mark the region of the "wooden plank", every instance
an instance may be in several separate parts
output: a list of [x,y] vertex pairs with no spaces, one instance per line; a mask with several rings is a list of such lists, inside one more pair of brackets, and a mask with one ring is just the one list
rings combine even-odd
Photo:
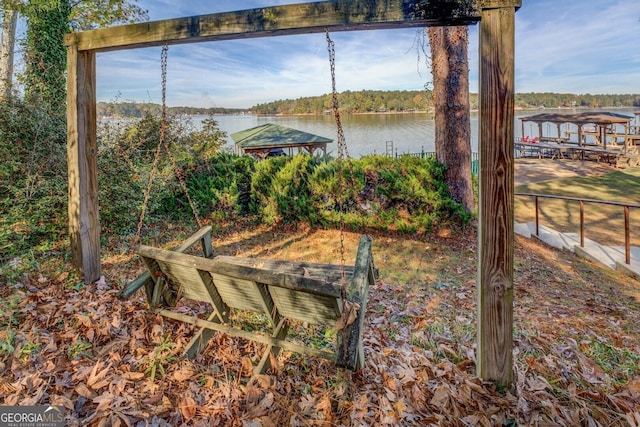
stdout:
[[463,25],[476,23],[480,17],[479,0],[334,0],[286,5],[204,15],[106,28],[83,32],[65,37],[65,43],[70,44],[77,40],[79,51],[89,50],[102,51],[121,49],[208,41],[323,32],[327,29],[331,31],[344,31],[420,27],[435,25]]
[[285,317],[313,324],[330,325],[336,321],[340,316],[341,312],[341,298],[332,296],[329,297],[292,290],[276,286],[270,286],[269,289],[279,313]]
[[372,238],[366,235],[361,237],[359,244],[357,253],[353,278],[346,293],[347,300],[352,303],[357,303],[361,306],[358,311],[356,320],[350,325],[338,332],[338,336],[336,364],[351,370],[363,367],[364,357],[362,345],[362,333],[364,326],[364,320],[368,298],[369,288],[375,279],[375,274],[372,257]]
[[[195,358],[197,354],[205,348],[208,341],[211,337],[215,331],[206,328],[202,328],[198,330],[194,336],[186,346],[183,354],[188,358],[191,359]],[[217,313],[213,312],[206,320],[215,323],[219,323]]]
[[67,82],[67,125],[68,199],[69,229],[73,264],[83,274],[86,283],[90,283],[100,278],[101,273],[100,256],[100,236],[98,212],[97,156],[95,52],[79,52],[76,44],[70,44],[67,50],[68,71]]
[[202,244],[203,256],[207,258],[213,258],[213,250],[211,240],[212,240],[211,235],[212,226],[203,226],[195,233],[186,240],[180,245],[176,248],[172,250],[183,253],[199,243]]
[[[254,374],[263,374],[272,367],[271,362],[272,357],[275,359],[279,353],[281,348],[272,345],[268,345],[259,363],[254,370]],[[281,318],[275,327],[273,332],[272,337],[276,339],[284,340],[288,332],[289,324],[286,319]]]
[[164,261],[195,268],[203,271],[218,272],[231,277],[240,278],[270,285],[275,285],[296,290],[303,290],[310,293],[340,297],[341,289],[339,284],[329,283],[322,280],[287,274],[277,273],[267,270],[249,267],[221,261],[216,258],[212,259],[207,259],[178,253],[141,245],[137,251],[139,255],[157,259],[159,261]]
[[516,10],[520,8],[522,4],[522,0],[482,0],[480,6],[483,10],[487,9],[498,8],[512,7],[516,9]]
[[[220,261],[249,267],[269,270],[274,272],[304,276],[312,278],[321,279],[328,282],[339,282],[342,277],[342,266],[334,264],[325,264],[300,261],[289,261],[268,259],[256,258],[247,258],[231,256],[217,256],[216,259]],[[344,269],[346,278],[350,279],[353,273],[354,266],[345,266]]]
[[[147,298],[151,308],[155,308],[161,301],[158,297],[154,296],[158,293],[159,284],[164,286],[165,283],[164,276],[168,279],[172,289],[167,288],[167,292],[172,292],[177,298],[182,297],[197,301],[206,302],[211,304],[214,312],[220,322],[226,322],[228,318],[229,308],[223,301],[212,281],[211,276],[196,269],[178,265],[173,265],[169,263],[157,260],[151,257],[142,257],[143,260],[151,274],[152,279],[150,279],[151,285],[147,287]],[[165,298],[165,302],[170,306],[174,306],[178,301],[170,298]]]
[[200,327],[214,330],[234,336],[284,349],[290,351],[326,359],[330,361],[335,361],[335,354],[331,352],[321,350],[303,346],[295,343],[265,335],[261,335],[254,332],[246,331],[227,325],[212,322],[164,309],[156,310],[156,312],[166,317],[179,321],[192,324]]
[[[211,240],[211,226],[204,226],[172,251],[184,253],[196,244],[201,243],[204,257],[212,258],[214,253]],[[119,295],[120,298],[125,299],[129,298],[131,295],[144,286],[152,283],[149,271],[145,271],[128,285],[122,289]]]
[[513,128],[514,106],[514,57],[515,35],[515,11],[513,7],[483,10],[480,28],[480,139],[479,161],[480,165],[479,183],[478,306],[478,328],[477,373],[483,380],[492,380],[508,388],[513,379],[512,362],[514,235],[514,132]]
[[273,322],[272,314],[273,308],[273,302],[270,295],[266,291],[263,285],[251,280],[229,276],[223,273],[213,272],[208,272],[213,279],[213,283],[226,305],[230,307],[257,312],[267,315],[269,320]]

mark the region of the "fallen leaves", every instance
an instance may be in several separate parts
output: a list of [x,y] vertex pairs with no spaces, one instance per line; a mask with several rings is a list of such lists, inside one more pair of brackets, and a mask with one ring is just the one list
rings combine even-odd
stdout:
[[[392,274],[408,266],[388,265],[382,256],[376,259],[384,280],[371,288],[364,329],[365,368],[355,373],[340,371],[327,362],[282,351],[278,358],[278,370],[270,375],[252,375],[263,346],[215,333],[205,350],[192,361],[179,357],[195,329],[148,313],[142,294],[124,302],[117,298],[117,291],[105,280],[75,292],[59,284],[68,278],[57,272],[49,285],[36,275],[34,282],[0,290],[0,298],[15,301],[15,310],[9,315],[21,320],[0,331],[0,402],[5,405],[62,404],[70,425],[157,426],[185,425],[280,426],[340,425],[447,426],[572,425],[640,427],[640,380],[638,368],[632,365],[640,349],[640,306],[619,297],[622,290],[578,260],[554,269],[543,248],[526,243],[527,264],[516,267],[514,386],[504,391],[475,377],[475,288],[472,245],[463,242],[456,248],[454,261],[447,257],[447,244],[438,241],[438,251],[417,258],[425,260],[412,278],[398,282]],[[143,371],[153,361],[160,363],[166,377],[153,379]],[[393,251],[394,239],[388,239],[383,251]]]

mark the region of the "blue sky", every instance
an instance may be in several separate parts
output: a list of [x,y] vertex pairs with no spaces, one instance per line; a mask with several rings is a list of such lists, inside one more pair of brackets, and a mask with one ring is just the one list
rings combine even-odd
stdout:
[[[620,93],[640,93],[640,0],[523,0],[523,5],[516,15],[516,92],[555,92],[583,94]],[[312,34],[179,45],[169,47],[167,101],[169,105],[235,107],[246,108],[259,103],[280,99],[319,95],[332,91],[325,34]],[[332,33],[336,57],[337,90],[420,90],[432,79],[423,58],[418,58],[414,44],[416,29]],[[160,47],[98,53],[98,100],[103,101],[125,101],[160,102]],[[148,11],[150,20],[156,20],[301,2],[297,0],[206,0],[201,1],[139,0],[139,5]],[[477,93],[478,59],[478,25],[470,27],[469,57],[470,61],[470,90]]]

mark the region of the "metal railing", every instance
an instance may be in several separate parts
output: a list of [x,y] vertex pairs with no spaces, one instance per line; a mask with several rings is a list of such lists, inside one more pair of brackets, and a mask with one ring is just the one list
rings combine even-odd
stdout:
[[[396,158],[400,156],[407,156],[423,158],[427,158],[436,157],[436,152],[430,151],[425,151],[423,146],[421,152],[415,153],[403,153],[399,154],[396,149],[395,156]],[[478,161],[479,157],[477,152],[471,152],[471,171],[473,175],[478,175],[479,165]]]
[[589,203],[623,207],[624,212],[625,264],[629,265],[631,253],[630,228],[630,217],[629,212],[631,208],[640,208],[640,204],[636,204],[620,202],[608,201],[565,196],[549,195],[530,193],[515,193],[515,196],[533,197],[535,201],[535,230],[536,236],[539,236],[539,199],[543,198],[573,201],[579,202],[580,212],[580,247],[584,247],[584,204]]

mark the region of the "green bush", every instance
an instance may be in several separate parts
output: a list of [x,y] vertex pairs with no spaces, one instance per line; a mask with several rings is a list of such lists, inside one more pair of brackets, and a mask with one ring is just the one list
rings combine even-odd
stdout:
[[[146,204],[145,223],[161,222],[167,218],[178,221],[193,217],[190,205],[177,176],[182,178],[200,217],[212,216],[218,218],[226,218],[238,210],[237,206],[243,202],[248,205],[247,187],[249,169],[238,177],[236,172],[251,166],[251,160],[228,155],[210,160],[209,156],[221,147],[226,137],[213,119],[205,119],[202,130],[197,130],[192,121],[166,117],[164,136],[165,146],[161,147],[155,170],[154,163],[160,142],[162,123],[158,116],[147,113],[139,120],[105,123],[99,130],[99,195],[101,203],[101,226],[113,235],[129,234],[135,231],[143,208],[151,174],[153,181]],[[166,145],[170,150],[171,155],[167,154]]]
[[287,156],[279,156],[270,158],[257,163],[255,169],[251,182],[250,212],[259,216],[264,223],[269,224],[274,224],[280,220],[277,203],[274,198],[272,189],[274,181],[279,170],[293,159]]
[[0,156],[2,160],[0,170],[0,258],[31,250],[49,250],[55,241],[67,233],[67,181],[66,158],[66,127],[64,115],[53,115],[38,103],[30,103],[18,98],[12,98],[0,103]]
[[463,207],[452,200],[444,178],[444,167],[434,159],[422,159],[408,156],[397,159],[381,156],[372,156],[341,162],[342,182],[340,186],[337,161],[320,162],[308,156],[297,156],[293,158],[283,157],[270,159],[257,163],[252,182],[252,198],[251,211],[267,224],[279,222],[305,222],[309,224],[336,227],[342,222],[348,227],[354,229],[371,228],[409,233],[430,231],[435,224],[456,221],[467,222],[471,216],[465,213]]
[[255,160],[247,156],[238,156],[225,153],[219,153],[209,158],[200,161],[186,172],[186,182],[189,193],[197,207],[198,211],[217,220],[232,219],[242,214],[246,214],[249,210],[251,186],[251,178],[254,167]]
[[[161,123],[159,118],[146,114],[142,119],[123,122],[110,122],[102,123],[98,130],[98,180],[101,226],[105,233],[118,235],[134,233],[136,231],[153,165],[155,154],[159,141]],[[154,183],[147,206],[147,215],[157,211],[163,193],[170,190],[171,172],[166,157],[161,157],[154,175]]]
[[[439,164],[432,159],[422,159],[414,157],[404,156],[397,159],[392,159],[380,156],[373,156],[363,159],[363,167],[367,180],[366,187],[374,189],[372,201],[385,224],[399,231],[417,230],[429,231],[433,221],[442,218],[450,212],[441,212],[438,204],[441,199],[450,199],[448,190],[443,180],[443,170]],[[387,217],[389,213],[393,214],[392,218]]]
[[308,180],[315,166],[315,162],[312,156],[306,155],[299,155],[294,157],[281,168],[276,174],[273,180],[269,195],[272,203],[275,203],[278,214],[282,221],[287,222],[298,222],[302,221],[307,222],[313,225],[317,220],[316,210],[311,201]]

